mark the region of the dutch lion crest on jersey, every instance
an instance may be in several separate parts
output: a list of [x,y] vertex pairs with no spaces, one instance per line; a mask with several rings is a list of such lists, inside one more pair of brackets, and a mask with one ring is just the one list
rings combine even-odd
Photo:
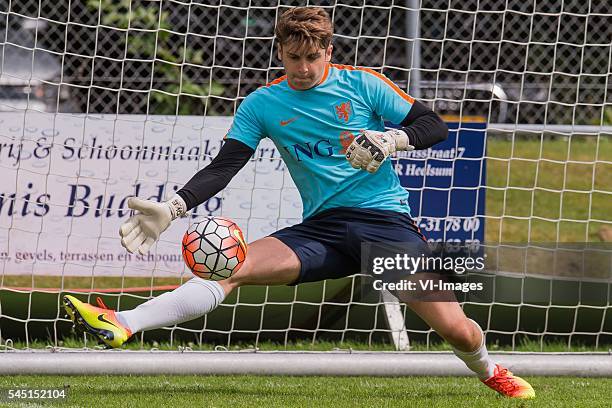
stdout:
[[353,114],[351,101],[347,100],[339,103],[334,106],[334,110],[335,116],[337,120],[343,123],[348,123]]

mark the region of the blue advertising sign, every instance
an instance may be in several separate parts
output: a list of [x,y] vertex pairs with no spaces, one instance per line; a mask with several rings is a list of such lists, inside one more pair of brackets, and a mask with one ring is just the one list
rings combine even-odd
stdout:
[[486,124],[483,120],[472,122],[448,122],[449,135],[447,140],[429,149],[400,153],[395,164],[401,183],[410,193],[409,203],[412,215],[418,223],[421,230],[428,240],[452,242],[483,242],[484,237],[486,169],[485,150]]

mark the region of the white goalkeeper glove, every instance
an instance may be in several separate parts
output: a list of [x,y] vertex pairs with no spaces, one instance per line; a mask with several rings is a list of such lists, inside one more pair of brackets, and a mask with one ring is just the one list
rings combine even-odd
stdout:
[[371,173],[375,173],[387,157],[397,151],[407,151],[414,150],[414,146],[410,145],[408,135],[404,132],[398,129],[394,129],[384,132],[366,130],[361,132],[352,142],[347,150],[346,157],[353,168],[366,170]]
[[184,215],[187,209],[186,204],[179,195],[175,195],[172,199],[161,203],[150,200],[144,200],[133,197],[128,200],[128,207],[139,212],[123,223],[120,228],[121,244],[128,252],[133,253],[137,250],[141,254],[146,254],[154,243],[158,240],[160,235],[165,231],[173,220]]

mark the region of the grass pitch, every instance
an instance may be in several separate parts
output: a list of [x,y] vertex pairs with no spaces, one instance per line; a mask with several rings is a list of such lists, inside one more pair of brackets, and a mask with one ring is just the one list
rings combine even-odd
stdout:
[[[125,407],[192,407],[196,406],[213,407],[335,407],[548,407],[608,407],[612,397],[612,379],[568,378],[527,378],[536,389],[537,399],[529,401],[519,401],[502,398],[474,378],[428,377],[386,378],[360,377],[278,377],[230,376],[175,376],[171,377],[153,376],[100,376],[78,377],[43,376],[0,377],[0,387],[4,389],[11,387],[62,387],[69,385],[69,397],[62,407],[116,406]],[[16,407],[14,402],[2,406]],[[22,406],[39,406],[32,404]]]

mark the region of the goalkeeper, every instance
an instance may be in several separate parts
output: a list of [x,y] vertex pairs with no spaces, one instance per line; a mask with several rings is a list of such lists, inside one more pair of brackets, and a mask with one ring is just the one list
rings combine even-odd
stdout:
[[[130,252],[146,253],[173,220],[221,191],[252,156],[261,139],[268,137],[275,143],[300,193],[303,203],[303,222],[276,232],[250,244],[246,262],[237,273],[223,281],[209,281],[195,277],[173,291],[165,293],[131,310],[118,312],[85,304],[70,295],[64,298],[67,311],[73,320],[112,347],[120,347],[133,333],[176,324],[199,317],[215,309],[231,291],[243,285],[289,285],[342,277],[359,272],[361,242],[422,242],[423,238],[410,216],[407,192],[402,187],[388,157],[395,152],[427,148],[445,139],[448,132],[447,127],[436,114],[408,95],[384,76],[372,70],[332,64],[332,23],[323,8],[301,7],[284,12],[276,26],[277,53],[285,68],[285,75],[250,94],[240,105],[222,148],[210,165],[200,171],[169,201],[162,203],[132,198],[127,205],[138,212],[121,226],[122,245]],[[486,350],[483,332],[473,320],[467,318],[457,302],[424,302],[412,300],[405,302],[443,338],[452,345],[456,355],[487,385],[505,396],[531,399],[535,394],[530,385],[501,366],[492,362]],[[398,129],[385,131],[383,118],[400,125]]]

